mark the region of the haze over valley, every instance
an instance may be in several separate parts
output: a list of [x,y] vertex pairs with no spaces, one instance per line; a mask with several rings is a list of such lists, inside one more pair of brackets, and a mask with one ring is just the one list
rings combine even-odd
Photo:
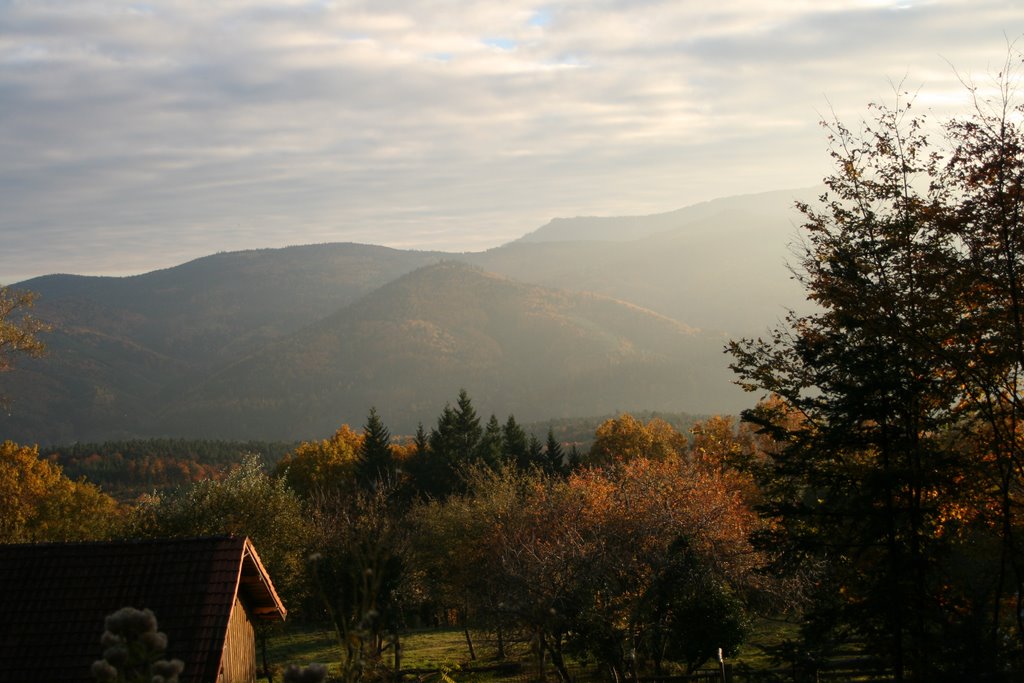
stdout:
[[751,401],[732,384],[722,347],[729,337],[760,334],[803,298],[784,266],[799,217],[792,202],[813,197],[813,189],[728,198],[648,217],[557,219],[513,242],[485,252],[455,254],[352,244],[327,244],[218,254],[131,278],[48,275],[15,285],[38,293],[37,316],[53,325],[46,358],[23,361],[3,379],[13,400],[0,420],[0,428],[13,439],[46,443],[158,436],[280,440],[323,437],[343,423],[359,424],[373,405],[398,433],[410,433],[465,387],[484,412],[533,420],[644,410],[735,413]]

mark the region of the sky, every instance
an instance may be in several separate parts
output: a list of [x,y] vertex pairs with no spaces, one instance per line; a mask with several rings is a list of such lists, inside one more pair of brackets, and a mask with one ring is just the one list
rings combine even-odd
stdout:
[[512,240],[559,216],[656,214],[718,197],[816,185],[830,169],[822,118],[857,123],[871,102],[893,102],[898,92],[908,91],[916,109],[937,121],[968,107],[963,79],[987,88],[1024,30],[1024,4],[1018,0],[296,0],[153,0],[145,3],[95,0],[0,0],[0,284],[49,273],[126,275],[167,267],[219,251],[350,241],[406,248],[477,252]]

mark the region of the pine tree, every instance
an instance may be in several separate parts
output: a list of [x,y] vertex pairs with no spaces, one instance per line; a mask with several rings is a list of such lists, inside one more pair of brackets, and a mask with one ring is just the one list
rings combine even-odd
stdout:
[[455,460],[461,465],[469,463],[473,461],[483,434],[479,419],[466,390],[460,390],[455,413],[455,421],[457,444],[457,452]]
[[531,434],[529,438],[527,450],[527,468],[535,467],[541,469],[542,471],[546,469],[546,460],[543,445],[535,435]]
[[394,459],[390,444],[391,437],[389,431],[383,423],[378,414],[375,407],[371,407],[363,432],[364,434],[357,471],[357,478],[361,486],[367,489],[377,488],[381,483],[394,483],[396,472]]
[[477,460],[494,469],[500,466],[504,459],[504,443],[501,425],[492,413],[477,448]]
[[528,438],[525,432],[517,423],[513,415],[509,415],[503,429],[504,456],[506,461],[512,463],[521,470],[527,468],[529,464],[529,447]]
[[554,436],[553,429],[549,427],[546,443],[545,452],[545,471],[551,474],[562,474],[567,472],[564,451],[561,445]]
[[428,493],[442,499],[463,486],[461,480],[464,471],[477,459],[479,444],[484,433],[467,392],[463,388],[460,392],[456,408],[446,405],[429,439],[431,481]]

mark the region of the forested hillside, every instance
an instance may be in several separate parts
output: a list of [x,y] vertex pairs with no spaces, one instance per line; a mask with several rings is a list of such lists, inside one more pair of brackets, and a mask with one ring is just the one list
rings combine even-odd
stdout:
[[[661,215],[622,219],[569,219],[555,222],[514,243],[484,253],[451,255],[350,244],[330,244],[219,254],[160,271],[122,279],[53,274],[17,285],[38,293],[35,314],[53,327],[43,338],[50,352],[42,359],[28,359],[3,377],[3,392],[13,398],[0,418],[2,433],[20,441],[48,444],[157,436],[288,439],[325,435],[338,421],[358,421],[367,405],[379,405],[396,427],[409,432],[446,396],[464,386],[490,408],[537,420],[630,410],[739,411],[747,402],[731,384],[722,349],[728,337],[762,332],[802,298],[785,271],[786,243],[794,229],[793,199],[807,193],[784,192],[725,199]],[[484,270],[459,269],[452,263],[398,284],[401,277],[443,260],[473,263]]]
[[659,406],[695,411],[700,405],[723,406],[730,392],[717,338],[707,338],[673,320],[606,297],[541,288],[508,280],[457,262],[446,262],[407,274],[333,316],[213,376],[170,407],[157,423],[166,431],[212,437],[299,438],[304,434],[326,434],[338,420],[337,415],[357,415],[374,404],[395,428],[410,434],[417,422],[431,420],[438,393],[449,396],[466,387],[486,409],[531,420]]

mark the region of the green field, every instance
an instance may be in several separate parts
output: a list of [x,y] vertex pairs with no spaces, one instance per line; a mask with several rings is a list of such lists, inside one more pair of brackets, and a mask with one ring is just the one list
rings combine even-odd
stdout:
[[[472,633],[477,660],[470,661],[465,636],[459,628],[413,631],[402,636],[402,671],[417,670],[417,674],[409,679],[434,680],[439,678],[419,671],[445,669],[458,681],[491,681],[497,677],[495,673],[474,671],[497,663],[495,644],[488,633]],[[267,651],[268,661],[274,671],[280,672],[288,664],[307,665],[313,663],[327,664],[330,676],[338,675],[340,671],[341,648],[333,631],[313,628],[296,628],[270,638]],[[731,661],[735,664],[756,669],[770,668],[776,665],[765,653],[764,648],[777,645],[787,638],[795,636],[794,625],[770,621],[761,621],[755,626],[748,641]],[[508,660],[522,662],[524,668],[532,666],[527,643],[516,642],[506,644]],[[389,650],[385,654],[384,663],[389,666],[393,663],[392,654]],[[281,680],[279,672],[274,679]],[[262,656],[257,648],[257,657]]]

